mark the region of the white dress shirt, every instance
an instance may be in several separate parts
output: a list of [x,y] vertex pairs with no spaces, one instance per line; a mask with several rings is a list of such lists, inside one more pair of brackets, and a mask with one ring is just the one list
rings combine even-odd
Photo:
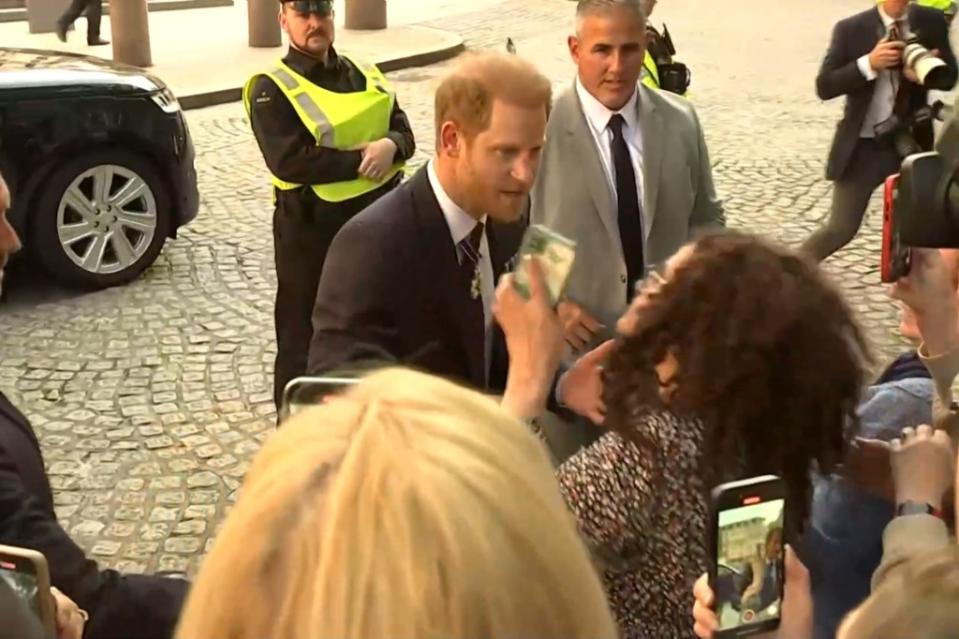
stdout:
[[618,218],[616,182],[611,147],[614,132],[608,127],[610,118],[617,113],[624,118],[623,135],[628,147],[634,170],[644,233],[644,238],[648,231],[643,195],[644,191],[643,151],[642,134],[639,125],[639,93],[637,89],[623,108],[617,111],[610,110],[587,91],[577,77],[575,84],[575,88],[605,172],[615,210],[601,213],[608,216],[614,228],[618,228]]
[[[432,159],[427,164],[428,177],[435,196],[447,222],[460,264],[466,259],[459,243],[468,237],[477,224],[477,220],[466,212],[449,197],[439,180]],[[483,305],[485,341],[484,346],[484,363],[487,382],[489,375],[489,368],[492,350],[492,313],[491,309],[495,293],[494,276],[486,232],[483,232],[480,244],[480,259],[481,293]],[[484,216],[478,221],[485,224],[488,216]]]
[[[892,115],[897,91],[901,77],[900,71],[893,69],[885,69],[878,71],[874,70],[869,61],[869,53],[857,59],[857,66],[864,77],[868,80],[876,80],[871,103],[864,120],[860,135],[864,138],[875,138],[874,126],[888,119]],[[887,34],[897,21],[885,13],[881,5],[877,5],[878,10]],[[906,39],[910,34],[907,16],[909,14],[905,14],[898,20],[901,38]]]

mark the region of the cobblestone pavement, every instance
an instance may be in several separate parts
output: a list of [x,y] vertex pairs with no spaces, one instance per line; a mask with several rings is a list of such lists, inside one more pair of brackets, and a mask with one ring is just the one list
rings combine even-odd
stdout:
[[[15,280],[0,319],[0,386],[29,414],[41,438],[62,523],[104,565],[127,570],[194,574],[256,450],[272,429],[274,411],[270,394],[273,355],[271,207],[267,176],[239,104],[188,113],[197,148],[203,205],[198,220],[168,245],[158,262],[141,280],[124,288],[77,296],[33,279]],[[796,3],[726,0],[721,9],[711,0],[666,0],[658,6],[653,22],[667,22],[685,61],[693,68],[693,98],[705,127],[719,190],[726,200],[730,223],[795,243],[812,230],[828,208],[829,186],[821,179],[826,151],[840,103],[821,104],[813,94],[813,79],[833,22],[867,4],[854,0],[810,0],[799,15]],[[470,11],[433,25],[462,32],[471,48],[503,47],[507,35],[563,89],[573,76],[564,46],[574,5],[566,0],[504,0],[499,10]],[[868,327],[883,358],[903,347],[895,333],[895,310],[880,288],[877,271],[879,216],[874,212],[857,240],[828,264]],[[445,64],[391,74],[419,139],[415,165],[425,161],[432,146],[432,87]]]

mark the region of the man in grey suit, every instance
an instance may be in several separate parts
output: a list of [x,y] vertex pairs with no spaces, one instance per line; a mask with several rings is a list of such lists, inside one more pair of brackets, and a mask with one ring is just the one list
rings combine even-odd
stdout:
[[[645,277],[647,269],[661,264],[687,242],[695,228],[725,226],[724,210],[716,195],[703,132],[694,108],[683,98],[639,84],[646,46],[646,21],[640,0],[580,0],[577,7],[576,34],[569,37],[569,49],[579,71],[572,87],[557,99],[547,127],[547,139],[531,201],[531,222],[544,225],[577,242],[576,262],[567,288],[567,301],[560,305],[567,341],[576,353],[584,351],[611,337],[617,319],[622,315],[638,281]],[[563,400],[583,415],[590,398],[578,397],[581,385],[570,379],[563,386]],[[581,393],[592,392],[584,384]]]
[[724,210],[716,195],[702,129],[694,109],[685,99],[638,84],[645,51],[645,19],[640,0],[579,0],[576,35],[569,37],[569,49],[579,71],[573,86],[558,98],[548,123],[546,144],[532,195],[531,222],[543,224],[577,242],[577,257],[563,314],[576,320],[567,322],[567,338],[578,352],[608,335],[623,312],[637,281],[643,278],[648,267],[660,264],[687,242],[694,227],[725,226]]

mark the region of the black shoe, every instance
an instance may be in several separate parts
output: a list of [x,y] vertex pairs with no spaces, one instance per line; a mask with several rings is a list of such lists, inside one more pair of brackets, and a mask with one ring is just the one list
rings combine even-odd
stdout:
[[88,40],[88,46],[99,46],[106,45],[110,44],[110,42],[99,37]]
[[67,26],[59,22],[56,27],[56,34],[59,40],[65,43],[67,40]]

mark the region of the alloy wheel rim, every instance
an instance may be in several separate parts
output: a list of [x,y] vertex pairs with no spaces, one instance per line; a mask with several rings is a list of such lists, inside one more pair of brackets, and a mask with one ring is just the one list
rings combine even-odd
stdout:
[[74,264],[89,273],[106,275],[121,272],[135,265],[146,253],[157,231],[157,208],[155,196],[146,181],[138,174],[124,167],[113,165],[100,165],[86,170],[74,179],[61,197],[57,213],[57,230],[62,250]]

